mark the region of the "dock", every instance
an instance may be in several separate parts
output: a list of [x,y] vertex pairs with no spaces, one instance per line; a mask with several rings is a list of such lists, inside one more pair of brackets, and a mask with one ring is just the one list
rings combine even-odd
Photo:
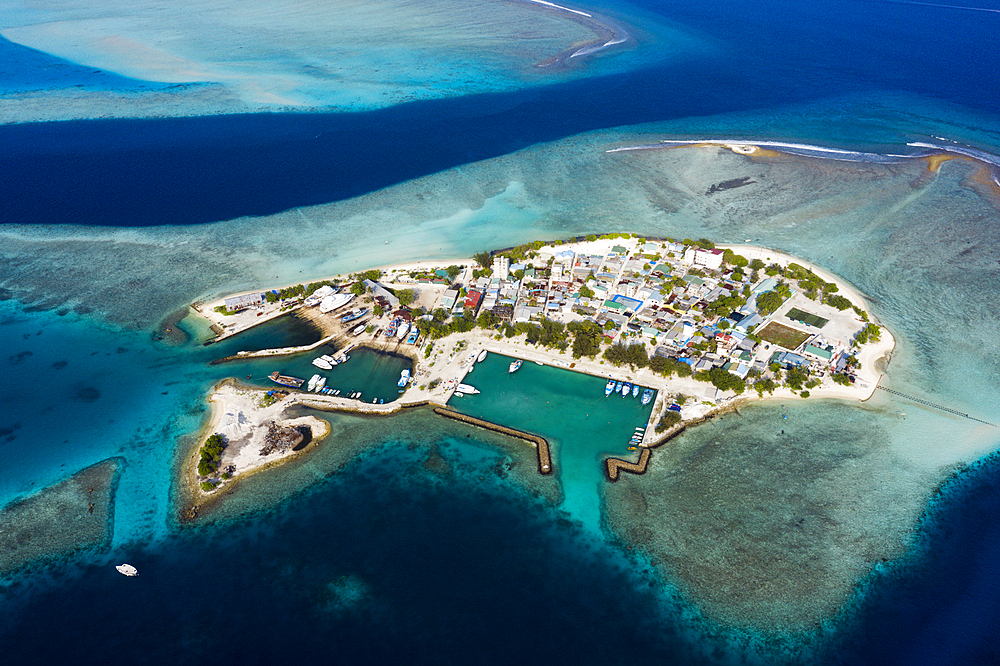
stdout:
[[453,410],[437,406],[433,411],[437,414],[455,420],[530,442],[535,446],[537,454],[539,472],[546,475],[552,473],[550,450],[547,440],[539,436],[497,424],[481,419],[463,414]]

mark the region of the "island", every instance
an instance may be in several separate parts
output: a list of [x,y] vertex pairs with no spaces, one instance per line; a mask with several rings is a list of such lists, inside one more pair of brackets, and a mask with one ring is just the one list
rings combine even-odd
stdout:
[[[260,357],[274,358],[273,389],[254,388],[229,378],[216,387],[209,398],[213,414],[187,459],[186,478],[191,497],[189,512],[196,512],[198,500],[239,479],[320,445],[329,430],[321,418],[291,415],[300,407],[387,416],[409,407],[431,405],[436,413],[519,438],[537,450],[539,472],[546,475],[559,465],[540,436],[457,414],[446,406],[451,399],[476,390],[465,377],[488,352],[521,361],[549,365],[605,378],[608,393],[629,391],[644,404],[654,402],[648,425],[634,437],[635,459],[607,458],[606,479],[614,482],[621,472],[643,474],[653,451],[689,426],[754,400],[830,398],[864,401],[872,396],[891,357],[894,338],[869,312],[864,297],[843,280],[803,260],[772,249],[751,245],[718,245],[707,239],[648,239],[624,232],[559,241],[537,241],[455,262],[420,262],[234,295],[193,307],[210,321],[217,342],[284,315],[308,319],[323,333],[319,341],[306,346],[243,351],[218,362]],[[323,370],[348,361],[358,347],[408,358],[411,367],[401,372],[398,397],[387,401],[326,386]],[[283,374],[280,361],[304,354],[316,355],[311,379]],[[323,345],[334,345],[335,354],[317,354]]]

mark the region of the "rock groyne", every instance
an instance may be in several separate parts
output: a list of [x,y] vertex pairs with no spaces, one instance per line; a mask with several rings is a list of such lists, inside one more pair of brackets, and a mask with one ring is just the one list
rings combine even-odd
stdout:
[[529,433],[490,422],[485,420],[470,416],[442,407],[437,407],[432,411],[439,415],[489,430],[528,441],[535,446],[537,453],[539,473],[549,475],[552,471],[551,457],[548,442],[542,437]]

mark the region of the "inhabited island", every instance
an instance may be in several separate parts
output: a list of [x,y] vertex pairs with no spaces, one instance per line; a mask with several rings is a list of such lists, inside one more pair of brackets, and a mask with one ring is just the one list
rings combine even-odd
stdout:
[[[428,404],[442,410],[453,397],[477,391],[465,377],[488,352],[512,357],[511,372],[523,361],[561,367],[607,379],[606,393],[632,391],[635,399],[653,403],[649,424],[634,437],[635,460],[611,458],[606,462],[608,479],[614,481],[620,472],[643,473],[653,450],[690,425],[752,399],[835,398],[864,401],[872,396],[891,355],[893,336],[870,315],[863,296],[841,279],[807,262],[769,248],[747,245],[716,245],[709,240],[644,239],[633,234],[618,233],[549,242],[538,241],[453,262],[420,262],[231,296],[194,307],[211,321],[216,342],[283,315],[309,319],[322,333],[322,339],[308,346],[240,352],[221,361],[259,357],[274,358],[271,389],[252,388],[227,379],[212,392],[213,416],[188,460],[189,486],[204,496],[242,476],[322,444],[328,424],[313,416],[289,416],[295,407],[389,415],[403,408]],[[412,366],[400,373],[398,397],[388,401],[327,386],[325,372],[349,360],[352,351],[363,347],[408,358]],[[475,419],[475,424],[519,437],[536,449],[542,474],[559,466],[535,435]],[[282,359],[303,354],[315,355],[313,377],[293,377],[282,370]],[[318,354],[326,344],[337,347],[333,354]]]

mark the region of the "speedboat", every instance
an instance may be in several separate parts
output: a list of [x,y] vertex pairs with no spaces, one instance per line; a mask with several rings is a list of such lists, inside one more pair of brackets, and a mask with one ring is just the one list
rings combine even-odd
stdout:
[[605,395],[608,396],[614,391],[615,387],[615,380],[608,380],[605,389]]
[[476,388],[471,385],[463,383],[459,383],[455,390],[466,395],[471,395],[480,393],[480,391]]
[[401,388],[405,386],[409,380],[411,374],[409,369],[404,369],[401,373],[400,378],[397,383],[397,386]]
[[333,367],[331,363],[321,357],[313,359],[312,364],[320,369],[329,370]]
[[116,570],[122,574],[129,577],[134,577],[138,575],[137,569],[133,566],[124,562],[123,564],[116,566]]
[[477,358],[477,362],[482,362],[487,356],[487,350],[483,349],[480,353]]
[[521,368],[522,364],[522,360],[518,359],[510,363],[509,370],[509,374],[515,372]]
[[320,392],[325,386],[327,379],[321,376],[318,380],[315,388],[316,392]]
[[647,388],[643,392],[641,399],[641,404],[644,405],[648,404],[652,400],[653,394],[652,389]]
[[632,395],[633,397],[637,397],[641,388],[637,385],[634,385],[632,389]]
[[630,383],[626,382],[623,385],[621,393],[622,393],[623,398],[628,396],[630,391],[631,391],[632,386]]
[[615,386],[613,392],[620,392],[622,388],[622,382],[618,381]]

